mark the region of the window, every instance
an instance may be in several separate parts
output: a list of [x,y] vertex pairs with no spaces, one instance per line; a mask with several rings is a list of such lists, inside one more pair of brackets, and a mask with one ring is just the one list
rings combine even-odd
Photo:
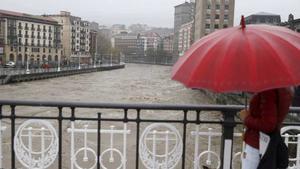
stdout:
[[229,10],[229,5],[226,4],[224,8],[226,9],[224,10]]
[[219,29],[219,25],[217,24],[215,24],[214,27],[215,29]]
[[21,25],[23,24],[19,23],[19,27],[23,26]]
[[210,29],[210,24],[206,24],[205,27],[206,29]]
[[207,9],[211,9],[211,5],[207,5]]
[[215,19],[220,19],[220,15],[218,14],[216,14],[215,17]]
[[211,15],[210,14],[206,14],[206,19],[210,19]]
[[29,51],[28,50],[27,46],[26,48],[25,46],[25,52]]
[[13,47],[11,47],[10,50],[13,51]]
[[49,49],[49,53],[51,53],[51,49]]
[[229,25],[225,24],[224,23],[223,28],[228,28],[228,26]]
[[220,10],[220,5],[218,3],[216,6],[217,11],[219,8]]
[[21,47],[19,47],[19,52],[21,52]]
[[229,18],[227,14],[225,14],[224,17],[224,19],[228,19]]
[[45,47],[44,49],[43,47],[43,53],[47,52],[46,51]]

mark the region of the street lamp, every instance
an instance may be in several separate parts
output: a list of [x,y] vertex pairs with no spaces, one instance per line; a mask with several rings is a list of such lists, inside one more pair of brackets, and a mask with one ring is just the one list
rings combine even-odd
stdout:
[[78,58],[79,62],[78,60],[79,64],[78,69],[81,69],[80,60],[80,58],[81,52],[79,52]]
[[111,52],[110,59],[110,66],[112,66],[112,54]]
[[60,66],[60,61],[61,57],[59,57],[58,60],[58,66],[57,71],[60,72],[61,71]]
[[94,62],[94,66],[92,67],[96,68],[96,63],[97,49],[97,36],[96,34],[95,45],[95,51]]
[[27,66],[26,70],[26,74],[30,74],[29,65],[29,56],[27,52],[26,57],[27,55],[26,68]]

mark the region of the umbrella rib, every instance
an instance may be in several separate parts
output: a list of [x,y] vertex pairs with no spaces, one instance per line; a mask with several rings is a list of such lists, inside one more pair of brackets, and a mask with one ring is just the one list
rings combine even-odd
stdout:
[[[271,52],[275,55],[272,55],[273,57],[275,59],[278,61],[279,59],[279,63],[283,66],[284,66],[285,70],[285,72],[289,74],[289,76],[293,82],[297,82],[295,81],[297,80],[293,79],[292,72],[290,72],[287,68],[286,70],[287,64],[286,66],[285,62],[283,62],[281,57],[279,56],[281,55],[279,55],[273,51]],[[273,46],[268,39],[267,39],[259,33],[255,32],[255,33],[257,36],[257,37],[266,42],[266,46],[267,44],[268,46],[273,48]],[[289,43],[289,42],[284,39],[281,38],[281,37],[275,36],[283,40],[284,42]],[[275,38],[274,34],[270,33],[266,31],[264,32],[267,33],[272,34]],[[275,57],[273,56],[277,56],[278,57]]]
[[[217,69],[217,71],[215,71],[214,80],[214,81],[218,81],[216,80],[221,78],[219,77],[222,77],[220,73],[219,75],[218,72],[224,72],[221,70],[225,67],[223,67],[225,61],[227,61],[225,57],[227,56],[227,54],[231,48],[229,47],[234,44],[230,43],[232,42],[234,38],[234,34],[231,34],[230,39],[231,40],[226,41],[226,46],[227,46],[226,50],[221,58],[219,58],[219,59],[222,64],[218,64],[220,65]],[[238,33],[240,32],[236,32],[234,33]],[[223,80],[219,80],[220,82]],[[219,84],[218,87],[216,88],[219,88]]]
[[[212,39],[210,39],[214,42],[213,43],[210,47],[211,48],[207,49],[203,55],[204,56],[211,52],[218,43],[223,40],[223,37],[228,36],[228,32],[227,34],[225,33],[216,38],[218,40]],[[196,72],[197,71],[193,71],[189,77],[189,80],[187,81],[191,82],[192,77],[193,77]],[[187,84],[188,88],[189,87],[193,85]],[[198,65],[196,66],[198,67],[202,66],[200,65],[202,64]],[[194,61],[197,63],[199,63],[199,61]],[[203,58],[204,57],[200,58],[203,59]],[[200,49],[199,47],[198,49]],[[195,52],[197,52],[196,50]]]

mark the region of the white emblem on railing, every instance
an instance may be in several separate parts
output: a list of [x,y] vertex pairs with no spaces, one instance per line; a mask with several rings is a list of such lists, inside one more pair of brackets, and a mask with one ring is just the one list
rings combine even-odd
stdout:
[[139,152],[140,158],[143,163],[147,169],[173,169],[177,165],[181,158],[183,150],[183,145],[181,136],[178,130],[173,126],[169,124],[161,123],[163,124],[155,123],[148,126],[144,131],[141,136],[139,143]]
[[55,130],[53,126],[48,121],[42,120],[28,120],[23,123],[18,129],[15,136],[14,141],[14,150],[17,158],[24,167],[31,169],[44,169],[49,167],[55,160],[57,156],[58,152],[58,138]]
[[[206,155],[206,164],[207,166],[211,166],[212,164],[212,156],[214,156],[216,160],[217,167],[215,168],[219,169],[221,164],[221,162],[220,158],[218,154],[212,151],[211,152],[212,141],[212,137],[215,136],[216,133],[213,133],[211,128],[208,129],[208,132],[199,132],[199,125],[196,126],[196,131],[192,131],[191,134],[196,137],[195,138],[194,163],[194,169],[200,169],[200,165],[199,164],[202,158]],[[198,152],[199,148],[199,136],[208,136],[208,145],[207,150],[199,154]]]
[[7,130],[6,129],[6,126],[2,126],[2,122],[0,119],[0,168],[2,169],[3,168],[2,163],[3,158],[2,147],[2,141],[3,131]]
[[[299,169],[300,167],[300,126],[286,126],[281,129],[281,133],[287,146],[292,147],[294,147],[289,150],[291,152],[289,152],[292,157],[289,158],[290,164],[291,165],[287,168],[290,169]],[[289,134],[288,131],[290,131],[294,134]],[[293,151],[294,149],[294,153]]]
[[[84,129],[76,129],[75,126],[74,122],[71,122],[71,126],[72,127],[67,130],[71,133],[71,169],[75,168],[74,167],[74,166],[78,169],[92,169],[96,167],[97,163],[97,155],[95,151],[87,145],[88,140],[86,135],[90,133],[97,134],[97,129],[88,129],[88,125],[84,125]],[[128,124],[124,123],[123,130],[116,130],[114,126],[111,126],[110,129],[102,129],[101,128],[100,133],[105,134],[109,134],[110,136],[110,147],[106,149],[101,153],[99,158],[100,164],[102,168],[106,169],[108,168],[104,163],[104,155],[108,153],[109,153],[109,163],[116,163],[120,161],[116,160],[115,160],[118,155],[121,160],[120,165],[116,168],[118,169],[122,169],[120,168],[126,169],[127,155],[126,153],[127,149],[127,135],[130,134],[130,130],[127,130],[127,125]],[[75,137],[75,133],[83,133],[84,137],[84,145],[81,149],[80,147],[75,153],[75,146],[74,141]],[[95,163],[89,163],[89,167],[87,168],[79,165],[77,160],[77,156],[81,153],[83,153],[83,156],[82,161],[85,162],[89,162],[88,153],[92,153],[92,159]],[[123,135],[123,152],[120,150],[114,147],[114,137],[116,134],[121,135],[119,134]]]

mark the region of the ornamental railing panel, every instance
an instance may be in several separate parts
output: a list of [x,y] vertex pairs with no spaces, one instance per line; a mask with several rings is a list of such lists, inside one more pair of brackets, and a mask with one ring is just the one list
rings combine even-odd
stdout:
[[[205,168],[236,169],[240,168],[243,146],[242,138],[243,128],[241,123],[235,115],[244,106],[196,105],[168,105],[146,104],[123,104],[101,103],[56,102],[20,101],[2,101],[0,103],[0,168],[57,169],[67,168],[74,169],[176,169]],[[290,169],[300,168],[300,122],[286,122],[281,131],[290,152]],[[300,108],[291,108],[293,118],[297,117],[300,112]]]

